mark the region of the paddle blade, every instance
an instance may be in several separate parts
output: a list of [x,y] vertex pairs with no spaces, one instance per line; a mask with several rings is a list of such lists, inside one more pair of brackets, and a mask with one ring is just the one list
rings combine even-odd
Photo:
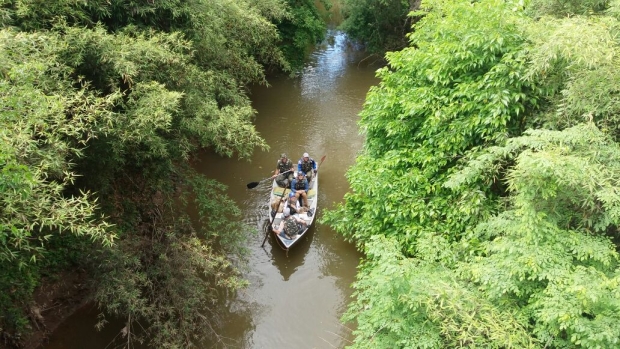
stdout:
[[250,189],[254,188],[259,185],[260,182],[252,182],[247,184],[247,188]]

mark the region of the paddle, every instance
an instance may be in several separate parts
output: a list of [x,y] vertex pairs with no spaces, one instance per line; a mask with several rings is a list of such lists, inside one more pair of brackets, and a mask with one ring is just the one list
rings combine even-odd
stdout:
[[318,169],[317,167],[317,174],[319,169],[320,169],[321,165],[325,159],[326,157],[326,155],[324,155],[321,159],[321,160],[318,166],[317,165]]
[[282,195],[276,207],[276,211],[269,223],[269,225],[266,231],[265,237],[261,245],[261,247],[263,247],[269,235],[273,228],[272,226],[276,216],[278,212],[277,212],[285,196],[287,196],[287,189],[289,188],[284,188]]
[[[247,188],[250,189],[252,189],[259,185],[261,183],[270,179],[273,179],[273,176],[269,177],[259,181],[260,182],[252,182],[247,184]],[[289,172],[291,172],[294,170],[289,170],[284,172],[280,173],[282,174],[287,173]]]

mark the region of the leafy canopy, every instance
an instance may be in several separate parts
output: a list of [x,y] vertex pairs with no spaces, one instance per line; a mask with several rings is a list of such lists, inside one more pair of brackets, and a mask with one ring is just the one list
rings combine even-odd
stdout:
[[419,2],[407,0],[346,0],[342,2],[342,9],[344,21],[340,26],[352,39],[360,41],[366,45],[366,48],[369,52],[382,54],[388,51],[399,50],[407,46],[407,41],[406,34],[410,32],[411,26],[411,20],[408,16],[409,11],[413,10]]
[[343,320],[357,322],[352,348],[398,347],[607,348],[618,346],[618,214],[618,157],[615,80],[618,55],[616,1],[606,16],[607,2],[572,2],[538,1],[527,2],[490,1],[424,1],[411,37],[411,47],[386,55],[390,66],[377,72],[382,82],[368,94],[359,122],[367,137],[363,151],[347,175],[352,188],[344,203],[326,214],[324,220],[366,252],[355,286],[355,298]]
[[[270,0],[253,1],[203,0],[134,1],[0,0],[0,98],[2,102],[0,120],[0,260],[3,264],[0,282],[0,326],[3,338],[18,338],[28,325],[24,315],[42,273],[55,274],[61,266],[89,269],[95,276],[95,296],[102,310],[127,319],[127,339],[147,340],[156,347],[186,347],[199,342],[205,336],[216,335],[216,310],[221,291],[231,292],[246,284],[240,278],[247,228],[240,223],[238,207],[225,195],[224,187],[193,172],[187,164],[199,149],[208,148],[223,156],[249,158],[255,149],[269,149],[252,124],[255,116],[246,92],[247,84],[265,83],[265,69],[290,70],[291,52],[281,50],[282,38],[295,37],[295,50],[320,37],[323,29],[313,4]],[[187,213],[190,203],[200,211],[200,218],[190,217]],[[286,21],[290,21],[286,37],[277,28]],[[90,245],[81,243],[80,236],[98,243]],[[134,332],[135,323],[144,327]],[[75,239],[64,238],[70,232]]]

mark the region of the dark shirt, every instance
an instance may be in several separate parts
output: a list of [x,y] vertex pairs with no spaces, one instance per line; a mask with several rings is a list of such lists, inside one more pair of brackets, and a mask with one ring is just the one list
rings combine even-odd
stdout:
[[291,160],[289,159],[286,160],[286,162],[284,162],[280,159],[277,163],[277,167],[279,171],[279,173],[282,173],[293,169],[293,164]]
[[300,171],[308,172],[311,170],[315,170],[317,169],[317,165],[314,159],[310,158],[308,162],[305,162],[303,158],[298,161],[297,170]]
[[[295,190],[299,190],[303,189],[307,193],[309,189],[308,182],[304,177],[303,182],[302,184],[297,178],[293,179],[293,180],[291,184],[291,189],[297,191]],[[299,189],[298,186],[298,181],[299,183]]]

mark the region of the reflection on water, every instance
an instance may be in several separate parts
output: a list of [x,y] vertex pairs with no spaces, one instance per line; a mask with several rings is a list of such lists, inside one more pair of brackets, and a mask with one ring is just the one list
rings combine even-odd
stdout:
[[310,227],[308,232],[302,237],[300,241],[296,243],[289,253],[284,252],[274,239],[269,240],[272,264],[276,267],[282,276],[284,281],[288,281],[293,273],[297,271],[305,262],[305,258],[309,250],[313,240],[315,227]]
[[[244,221],[255,230],[248,243],[249,268],[244,275],[251,285],[223,304],[223,316],[217,321],[221,324],[220,336],[213,341],[201,344],[201,348],[338,348],[346,345],[351,331],[339,321],[352,292],[350,285],[354,280],[360,254],[327,226],[320,224],[323,210],[341,201],[348,188],[344,173],[354,162],[364,138],[358,133],[357,120],[369,87],[378,82],[373,73],[378,67],[357,64],[364,58],[346,42],[344,35],[338,32],[330,32],[329,39],[318,47],[301,75],[294,79],[283,77],[270,79],[271,88],[259,87],[252,90],[253,107],[259,112],[255,126],[271,147],[269,152],[257,152],[249,162],[232,159],[223,159],[208,152],[203,153],[194,168],[206,175],[228,185],[228,192],[244,213]],[[247,183],[260,180],[270,176],[281,152],[286,152],[296,162],[307,151],[315,160],[328,155],[321,169],[318,216],[310,232],[286,254],[274,241],[269,241],[261,248],[264,235],[261,229],[267,215],[269,182],[250,190],[245,187]],[[114,336],[98,339],[87,331],[77,334],[74,329],[77,323],[84,324],[95,315],[81,312],[68,320],[45,348],[104,348]],[[72,336],[71,344],[62,341],[64,336]]]

